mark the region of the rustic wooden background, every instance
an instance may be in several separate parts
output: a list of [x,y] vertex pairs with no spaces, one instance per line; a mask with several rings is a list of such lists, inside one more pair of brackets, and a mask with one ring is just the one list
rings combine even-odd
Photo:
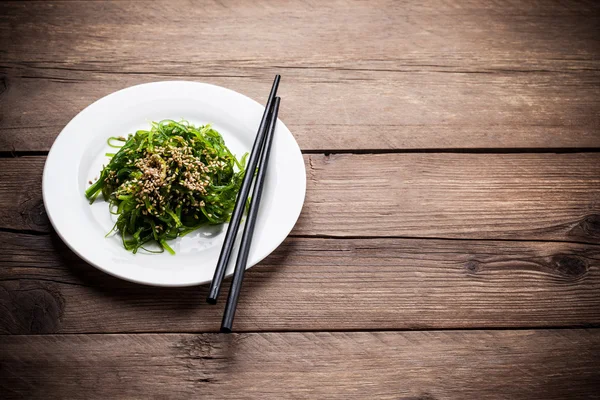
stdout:
[[[60,1],[0,2],[0,334],[0,398],[244,398],[529,399],[600,398],[600,3],[593,1],[346,1],[211,1],[126,2]],[[51,229],[41,200],[41,175],[47,151],[64,125],[89,103],[116,90],[144,82],[175,79],[202,81],[229,87],[263,102],[274,74],[281,73],[282,116],[304,151],[309,186],[303,213],[293,233],[275,253],[247,274],[233,335],[217,335],[222,309],[204,304],[207,288],[165,289],[138,286],[105,275],[74,256]]]

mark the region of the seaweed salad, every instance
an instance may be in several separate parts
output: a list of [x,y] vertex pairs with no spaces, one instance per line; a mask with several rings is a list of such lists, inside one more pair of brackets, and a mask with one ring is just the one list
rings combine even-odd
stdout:
[[209,125],[195,126],[185,121],[164,120],[159,122],[151,122],[151,130],[140,130],[126,137],[110,137],[107,142],[111,147],[120,149],[115,153],[106,153],[112,159],[102,170],[99,177],[84,193],[91,204],[101,192],[108,204],[110,212],[118,216],[115,226],[107,235],[115,231],[120,233],[125,248],[136,253],[140,248],[151,251],[143,246],[150,242],[156,242],[160,248],[158,252],[166,251],[175,254],[166,241],[182,236],[207,224],[218,224],[228,222],[234,207],[237,195],[244,176],[246,153],[239,161],[228,149],[221,135]]

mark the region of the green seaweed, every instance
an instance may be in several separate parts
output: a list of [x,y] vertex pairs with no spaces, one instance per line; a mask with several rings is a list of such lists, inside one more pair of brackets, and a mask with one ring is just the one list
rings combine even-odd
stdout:
[[100,177],[84,193],[91,204],[100,193],[109,204],[109,209],[112,214],[118,215],[116,223],[110,233],[119,231],[125,248],[135,253],[149,242],[155,242],[162,251],[174,252],[167,242],[208,224],[221,224],[229,221],[244,174],[247,153],[239,161],[226,146],[221,135],[209,125],[196,127],[186,121],[163,120],[159,122],[152,122],[151,130],[140,130],[126,138],[112,137],[108,139],[109,146],[119,149],[100,173]]

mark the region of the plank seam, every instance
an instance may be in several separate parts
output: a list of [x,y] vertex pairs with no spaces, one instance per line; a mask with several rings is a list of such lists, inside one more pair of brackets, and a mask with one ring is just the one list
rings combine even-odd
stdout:
[[[458,238],[448,237],[426,236],[384,235],[360,236],[362,235],[349,235],[345,236],[341,235],[311,234],[289,234],[288,238],[320,239],[343,240],[368,240],[389,239],[412,240],[433,240],[444,241],[497,242],[542,243],[573,244],[588,246],[600,246],[600,243],[574,241],[545,239],[523,239],[491,238]],[[53,232],[45,232],[41,231],[17,229],[0,227],[0,233],[4,233],[21,234],[37,236],[44,236],[53,234]]]
[[[474,332],[497,331],[541,331],[586,330],[600,332],[600,324],[575,325],[527,327],[518,326],[514,327],[460,327],[438,328],[383,328],[339,329],[307,330],[267,330],[263,331],[249,330],[237,330],[231,334],[266,334],[321,333],[365,333],[394,332],[398,333],[415,332]],[[156,331],[134,331],[100,332],[96,331],[86,332],[77,332],[26,334],[14,334],[0,333],[0,337],[21,336],[19,337],[36,336],[49,336],[104,335],[182,335],[215,334],[219,335],[222,334],[218,329],[213,331],[170,331],[166,332]]]
[[[435,148],[403,149],[304,149],[300,151],[304,154],[311,155],[324,155],[326,156],[339,154],[362,155],[387,154],[412,154],[416,153],[429,154],[435,153],[450,154],[562,154],[585,153],[596,153],[600,152],[600,147],[584,147],[578,148],[567,147],[563,148]],[[28,150],[22,151],[12,150],[10,151],[0,151],[0,158],[40,157],[47,156],[50,151],[42,150]]]

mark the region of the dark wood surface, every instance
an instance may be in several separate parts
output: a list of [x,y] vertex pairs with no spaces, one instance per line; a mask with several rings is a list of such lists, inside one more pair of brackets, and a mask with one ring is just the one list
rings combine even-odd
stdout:
[[347,1],[264,1],[251,5],[244,1],[84,2],[4,2],[0,7],[0,27],[3,41],[0,64],[3,74],[0,89],[9,107],[3,107],[0,125],[0,151],[47,151],[59,131],[77,112],[102,96],[131,85],[158,80],[189,79],[224,85],[262,102],[274,73],[284,74],[285,82],[280,91],[286,102],[280,113],[304,150],[513,148],[594,148],[600,145],[599,83],[598,56],[600,31],[597,2],[534,1],[524,5],[514,1],[447,1],[441,2]]
[[[0,398],[238,398],[531,399],[600,398],[600,45],[600,3],[593,1],[346,1],[221,1],[64,1],[0,2]],[[207,288],[163,289],[136,285],[113,278],[84,263],[64,245],[50,226],[41,199],[41,176],[47,152],[64,125],[88,104],[118,89],[145,82],[174,79],[202,81],[229,87],[262,102],[275,72],[283,74],[281,115],[306,155],[307,195],[302,215],[290,237],[274,253],[247,273],[233,335],[217,334],[222,310],[203,303]]]
[[411,332],[312,332],[225,334],[146,334],[11,336],[2,338],[0,359],[10,367],[3,376],[4,395],[11,397],[29,396],[35,398],[74,398],[98,399],[115,398],[282,398],[407,399],[474,398],[478,399],[515,398],[537,398],[561,400],[567,398],[598,398],[597,385],[600,375],[597,368],[600,337],[594,330],[558,330]]
[[[362,239],[334,239],[290,237],[271,256],[248,272],[236,318],[236,331],[286,331],[454,329],[600,325],[600,246],[557,242],[537,242],[374,238]],[[99,271],[83,262],[64,245],[56,235],[36,235],[1,233],[0,239],[10,250],[0,263],[0,307],[5,311],[0,317],[0,332],[9,334],[116,332],[209,332],[218,330],[223,309],[204,304],[208,287],[177,289],[145,287],[118,280]]]

